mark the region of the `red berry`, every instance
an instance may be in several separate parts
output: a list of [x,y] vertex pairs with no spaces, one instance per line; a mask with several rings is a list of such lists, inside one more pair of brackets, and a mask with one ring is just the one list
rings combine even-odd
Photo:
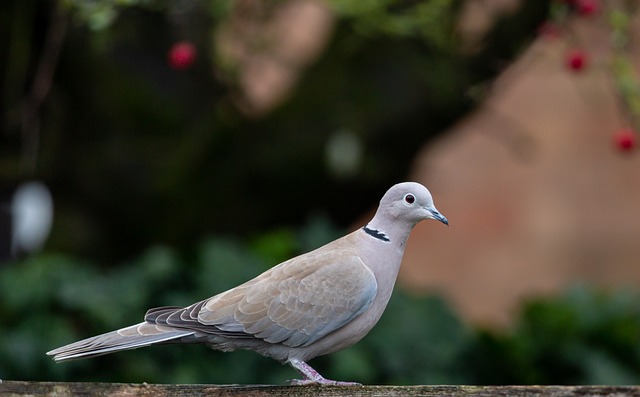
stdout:
[[576,0],[575,4],[577,13],[583,16],[588,16],[594,14],[598,12],[600,8],[600,0]]
[[574,49],[569,52],[566,57],[566,64],[568,68],[576,72],[583,70],[587,66],[588,62],[588,55],[582,50],[578,49]]
[[635,148],[637,140],[637,135],[634,130],[627,128],[618,131],[614,136],[614,142],[617,147],[620,151],[624,151],[626,152],[631,150]]
[[168,60],[170,67],[176,70],[185,70],[191,67],[195,60],[197,55],[197,51],[194,45],[187,41],[183,41],[174,44],[169,50],[168,55]]

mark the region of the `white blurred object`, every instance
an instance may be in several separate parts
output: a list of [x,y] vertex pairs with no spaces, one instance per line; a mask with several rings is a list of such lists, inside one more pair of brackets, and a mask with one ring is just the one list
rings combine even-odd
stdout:
[[52,226],[53,218],[53,199],[47,187],[43,184],[39,182],[28,182],[19,186],[13,196],[11,204],[12,226],[11,253],[13,257],[17,256],[20,252],[31,252],[41,248],[44,244],[48,236]]
[[362,161],[362,156],[363,148],[359,137],[353,132],[346,130],[340,130],[333,134],[329,139],[325,148],[325,156],[327,166],[333,175],[340,178],[349,178],[355,176],[360,169]]

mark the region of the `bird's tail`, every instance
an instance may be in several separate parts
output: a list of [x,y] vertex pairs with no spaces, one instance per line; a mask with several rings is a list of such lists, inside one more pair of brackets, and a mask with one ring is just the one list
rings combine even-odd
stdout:
[[194,331],[177,329],[165,326],[158,325],[146,322],[145,322],[107,333],[82,340],[47,352],[47,355],[52,355],[55,361],[59,362],[83,358],[88,358],[124,350],[134,349],[142,347],[188,337],[194,334]]

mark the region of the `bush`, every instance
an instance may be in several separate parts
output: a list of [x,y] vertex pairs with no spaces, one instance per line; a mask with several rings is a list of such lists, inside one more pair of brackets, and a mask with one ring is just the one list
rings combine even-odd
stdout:
[[[336,237],[337,233],[327,222],[316,220],[296,233],[288,229],[281,229],[245,242],[221,237],[206,238],[192,254],[183,254],[166,247],[153,247],[136,260],[108,269],[64,255],[42,254],[3,268],[0,274],[0,379],[76,381],[174,383],[281,383],[298,376],[293,370],[252,352],[223,353],[207,349],[200,345],[171,345],[157,346],[57,365],[44,352],[70,342],[139,322],[148,308],[165,305],[187,305],[234,286],[258,274],[270,266],[299,252],[308,250]],[[526,304],[516,325],[508,333],[473,329],[460,322],[443,300],[436,297],[419,297],[397,290],[380,322],[367,337],[350,349],[313,360],[312,365],[329,378],[380,384],[638,384],[640,379],[636,370],[640,365],[640,298],[629,292],[606,293],[583,287],[572,289],[563,297],[539,299]]]
[[488,384],[636,384],[640,382],[640,375],[637,370],[640,366],[640,298],[637,294],[627,290],[612,292],[599,291],[585,286],[572,287],[563,297],[538,299],[529,302],[525,305],[518,323],[509,334],[497,334],[485,331],[478,332],[476,342],[467,354],[469,368],[474,374],[473,382]]

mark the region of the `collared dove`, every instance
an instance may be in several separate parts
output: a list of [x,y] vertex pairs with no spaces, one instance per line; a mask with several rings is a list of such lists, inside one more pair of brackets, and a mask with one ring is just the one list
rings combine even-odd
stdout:
[[373,218],[366,226],[312,251],[281,263],[251,280],[232,289],[186,307],[162,307],[149,310],[141,323],[70,344],[48,352],[57,362],[97,356],[123,350],[132,349],[159,343],[202,342],[217,350],[228,351],[248,349],[290,365],[302,375],[303,379],[290,381],[295,384],[353,385],[358,383],[334,381],[324,378],[306,362],[314,357],[331,353],[347,348],[363,338],[379,320],[391,296],[409,234],[416,224],[425,219],[434,219],[448,225],[447,219],[436,210],[429,190],[417,183],[407,182],[393,185],[383,197]]

